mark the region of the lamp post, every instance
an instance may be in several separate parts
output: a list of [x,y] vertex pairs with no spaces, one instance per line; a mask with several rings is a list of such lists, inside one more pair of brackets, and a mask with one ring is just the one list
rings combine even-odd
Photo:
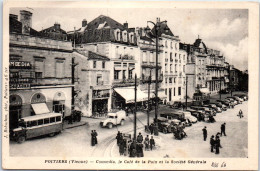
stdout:
[[153,69],[150,69],[150,74],[148,82],[148,101],[147,116],[147,129],[149,129],[149,119],[150,115],[149,117],[150,111],[150,92],[151,78],[151,70]]
[[160,21],[160,18],[157,18],[156,23],[155,23],[151,21],[147,21],[147,24],[150,23],[154,25],[154,33],[150,33],[156,38],[156,69],[155,74],[156,78],[155,87],[155,114],[154,123],[155,121],[154,130],[154,135],[158,136],[159,132],[158,131],[158,119],[157,121],[158,115],[158,48],[159,34],[158,36],[159,29],[162,23],[163,24],[168,22],[166,21]]

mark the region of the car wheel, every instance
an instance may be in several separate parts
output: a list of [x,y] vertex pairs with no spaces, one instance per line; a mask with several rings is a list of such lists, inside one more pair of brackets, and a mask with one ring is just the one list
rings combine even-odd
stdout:
[[25,140],[25,136],[19,136],[17,140],[18,143],[20,144],[24,142]]
[[120,125],[124,125],[124,120],[121,120]]
[[112,123],[108,123],[108,127],[110,130],[113,126]]
[[49,136],[51,137],[55,136],[55,135],[54,131],[53,133],[50,133]]
[[167,134],[167,131],[164,127],[163,132],[165,134]]

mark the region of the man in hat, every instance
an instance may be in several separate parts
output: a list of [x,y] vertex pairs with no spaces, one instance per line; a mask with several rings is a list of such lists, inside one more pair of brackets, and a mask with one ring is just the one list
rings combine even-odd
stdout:
[[153,136],[151,136],[150,143],[150,148],[152,152],[153,146],[155,146],[155,142],[153,138]]
[[203,136],[205,142],[207,138],[207,131],[206,127],[207,129],[206,125],[202,130],[203,132]]
[[215,144],[214,135],[212,135],[210,139],[211,151],[212,152],[214,152],[214,148]]
[[143,137],[140,131],[139,134],[137,137],[137,141],[138,143],[142,143],[143,141]]
[[225,124],[224,122],[221,126],[221,137],[223,133],[225,137],[226,136],[225,129],[226,122]]

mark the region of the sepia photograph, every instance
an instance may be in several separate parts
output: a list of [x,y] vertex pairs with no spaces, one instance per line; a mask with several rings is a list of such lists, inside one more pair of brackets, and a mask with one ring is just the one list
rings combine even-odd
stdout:
[[[24,169],[62,168],[68,165],[67,169],[86,168],[141,169],[179,169],[199,167],[203,169],[257,169],[258,137],[258,63],[259,57],[258,50],[259,36],[249,38],[249,33],[259,29],[259,21],[250,19],[250,10],[260,6],[256,3],[236,3],[232,4],[216,3],[218,8],[206,3],[200,9],[198,3],[150,2],[138,3],[100,2],[94,5],[94,2],[48,2],[34,3],[28,1],[24,3],[4,3],[4,30],[3,83],[2,148],[6,147],[3,154],[3,167],[7,169],[15,168]],[[25,163],[12,166],[15,160],[25,160],[32,159],[37,161],[33,164]],[[241,167],[235,165],[236,160],[241,161]],[[253,164],[248,166],[249,158]],[[256,48],[249,52],[252,47]]]

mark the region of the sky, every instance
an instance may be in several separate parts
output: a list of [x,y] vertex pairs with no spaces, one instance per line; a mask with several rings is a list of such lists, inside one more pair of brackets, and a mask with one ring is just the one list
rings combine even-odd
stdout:
[[[128,22],[129,27],[147,27],[147,21],[151,21],[155,22],[158,16],[161,20],[161,21],[166,20],[169,27],[175,36],[179,36],[181,42],[193,44],[198,37],[199,36],[209,49],[210,48],[220,50],[225,57],[227,62],[239,69],[244,70],[248,69],[248,9],[182,9],[166,8],[162,9],[158,8],[123,8],[100,8],[96,9],[92,8],[34,8],[30,10],[33,14],[32,19],[32,27],[38,31],[50,27],[56,22],[60,23],[63,30],[69,31],[80,28],[82,20],[85,19],[89,22],[91,21],[100,15],[106,15],[121,23]],[[10,13],[19,15],[20,8],[11,8]]]

